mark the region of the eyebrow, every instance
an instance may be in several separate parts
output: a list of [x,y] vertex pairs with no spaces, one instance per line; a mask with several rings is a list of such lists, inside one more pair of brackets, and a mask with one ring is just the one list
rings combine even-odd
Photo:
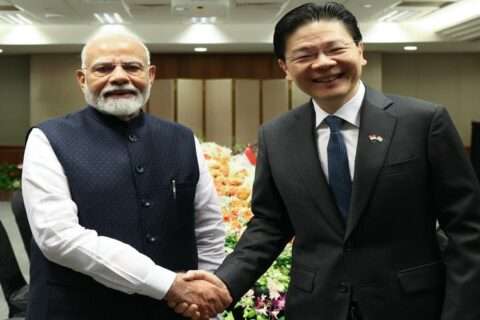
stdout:
[[304,54],[308,54],[312,52],[316,48],[313,46],[304,46],[293,50],[292,51],[289,56],[291,57],[289,58],[296,58]]
[[304,51],[310,50],[315,48],[317,46],[313,45],[302,45],[302,46],[292,49],[292,53],[294,53]]
[[[114,62],[110,60],[104,60],[100,59],[96,61],[93,61],[91,64],[91,66],[105,64],[113,64]],[[146,64],[140,59],[131,58],[133,59],[131,60],[121,60],[119,63],[123,64],[128,63],[137,63]]]
[[[299,47],[292,50],[292,53],[296,53],[300,52],[307,51],[317,48],[317,46],[312,44],[312,45],[309,44]],[[348,41],[348,43],[342,40],[333,40],[329,41],[322,43],[320,47],[327,47],[332,46],[337,44],[346,45],[350,43]]]

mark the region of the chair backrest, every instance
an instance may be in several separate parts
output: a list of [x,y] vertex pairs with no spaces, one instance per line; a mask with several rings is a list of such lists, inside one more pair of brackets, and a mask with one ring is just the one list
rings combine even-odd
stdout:
[[7,231],[0,220],[0,285],[8,304],[10,315],[12,315],[18,310],[10,304],[9,297],[20,288],[26,285],[26,282],[22,274],[15,256]]
[[21,189],[14,191],[11,201],[11,207],[23,241],[24,246],[28,256],[30,256],[30,249],[32,238],[32,234],[29,226],[25,207],[22,194]]

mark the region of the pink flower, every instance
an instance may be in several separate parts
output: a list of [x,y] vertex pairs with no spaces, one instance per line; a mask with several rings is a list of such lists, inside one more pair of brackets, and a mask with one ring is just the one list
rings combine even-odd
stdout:
[[273,300],[272,302],[272,306],[274,310],[282,310],[285,308],[286,294],[281,294],[278,298]]
[[258,309],[265,307],[266,303],[266,298],[265,300],[266,296],[262,294],[261,296],[257,297],[256,296],[255,303],[255,308]]

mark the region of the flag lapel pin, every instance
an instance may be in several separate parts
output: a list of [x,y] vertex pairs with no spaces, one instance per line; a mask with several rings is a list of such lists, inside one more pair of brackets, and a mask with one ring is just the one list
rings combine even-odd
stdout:
[[369,141],[375,143],[379,143],[383,142],[383,137],[379,135],[373,134],[369,134],[368,137]]

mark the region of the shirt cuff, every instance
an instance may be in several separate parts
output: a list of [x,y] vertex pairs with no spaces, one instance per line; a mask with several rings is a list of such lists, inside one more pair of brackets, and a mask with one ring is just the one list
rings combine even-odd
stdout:
[[165,296],[174,282],[177,273],[174,272],[159,266],[155,266],[149,273],[146,278],[144,283],[144,287],[141,291],[142,294],[152,297],[158,300],[162,300]]

